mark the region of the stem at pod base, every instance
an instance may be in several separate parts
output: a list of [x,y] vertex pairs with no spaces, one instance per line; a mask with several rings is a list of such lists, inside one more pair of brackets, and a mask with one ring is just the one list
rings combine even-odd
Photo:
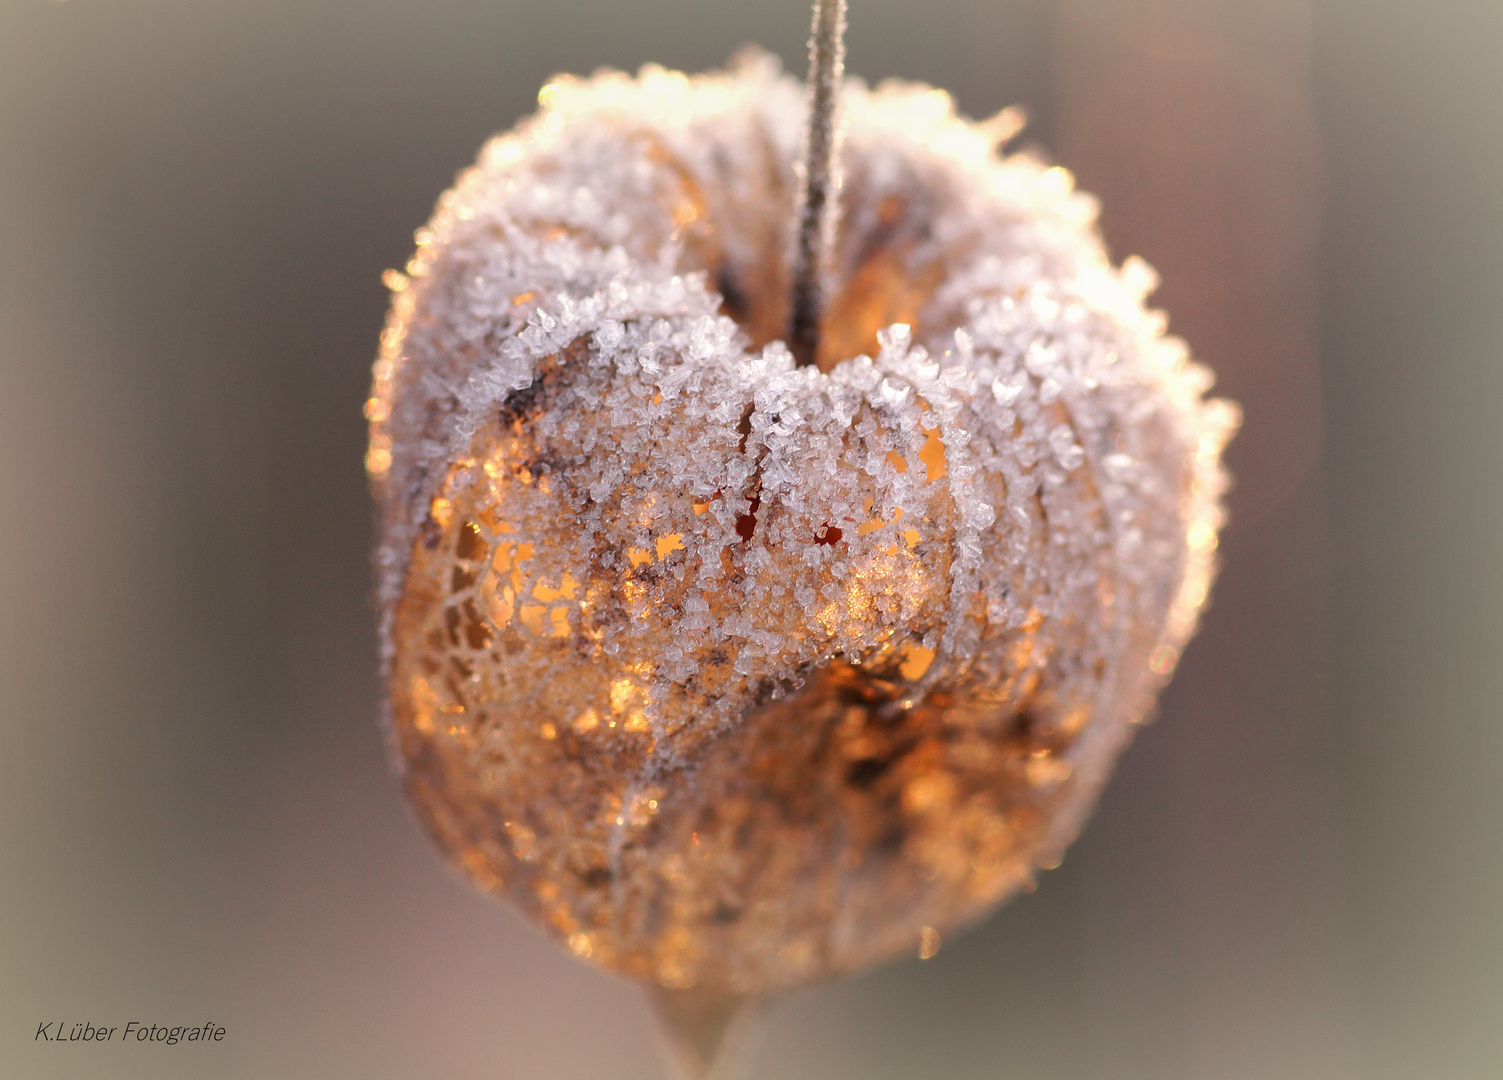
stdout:
[[680,1080],[742,1080],[747,1075],[766,1011],[766,1000],[694,990],[669,990],[656,984],[648,987],[649,1000],[662,1029],[667,1057]]

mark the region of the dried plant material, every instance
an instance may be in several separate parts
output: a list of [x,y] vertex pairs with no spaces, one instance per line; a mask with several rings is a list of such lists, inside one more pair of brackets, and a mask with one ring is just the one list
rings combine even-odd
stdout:
[[944,93],[910,84],[845,85],[841,210],[817,365],[797,368],[783,343],[804,90],[765,57],[746,56],[730,72],[690,78],[659,69],[550,83],[537,115],[491,143],[442,201],[395,293],[375,372],[368,464],[380,506],[379,588],[393,736],[410,798],[444,849],[479,885],[508,897],[579,956],[677,991],[698,987],[711,1000],[760,995],[937,947],[943,933],[979,916],[1059,859],[1193,629],[1212,574],[1223,478],[1218,460],[1236,411],[1202,396],[1212,380],[1142,304],[1154,277],[1139,261],[1113,269],[1093,228],[1095,207],[1062,170],[996,152],[995,129],[958,119]]

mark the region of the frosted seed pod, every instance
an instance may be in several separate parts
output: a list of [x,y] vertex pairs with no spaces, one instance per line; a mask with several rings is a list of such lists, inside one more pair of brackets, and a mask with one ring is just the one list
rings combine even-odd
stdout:
[[815,364],[799,367],[784,344],[805,91],[766,57],[748,56],[726,73],[689,77],[655,68],[550,83],[538,114],[490,142],[440,203],[395,291],[370,398],[369,468],[380,509],[379,597],[392,732],[410,798],[440,845],[480,886],[506,896],[580,957],[705,1000],[772,993],[930,947],[1056,864],[1192,631],[1211,576],[1232,406],[1201,398],[1209,379],[1142,304],[1144,269],[1111,267],[1093,225],[1094,204],[1061,169],[997,153],[997,128],[960,119],[943,92],[912,84],[844,85],[843,185]]

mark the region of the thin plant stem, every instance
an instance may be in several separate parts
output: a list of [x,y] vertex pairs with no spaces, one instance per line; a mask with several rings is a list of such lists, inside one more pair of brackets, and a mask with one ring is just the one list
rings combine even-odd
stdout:
[[845,0],[814,0],[808,81],[810,104],[804,151],[796,252],[793,266],[788,343],[798,366],[813,364],[817,356],[823,304],[823,277],[834,237],[833,197],[839,186],[837,105],[844,65]]

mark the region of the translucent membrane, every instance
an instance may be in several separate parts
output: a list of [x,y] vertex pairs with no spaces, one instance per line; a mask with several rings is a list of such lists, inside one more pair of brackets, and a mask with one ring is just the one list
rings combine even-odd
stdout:
[[957,119],[945,94],[911,84],[847,85],[841,220],[817,366],[796,369],[783,345],[797,155],[806,96],[768,60],[749,56],[727,73],[691,78],[657,69],[549,84],[537,115],[492,142],[440,203],[395,291],[370,403],[370,468],[382,514],[378,568],[393,737],[410,795],[441,846],[481,886],[507,896],[579,956],[656,983],[679,1004],[752,998],[920,950],[1055,866],[1192,630],[1212,573],[1231,406],[1201,397],[1212,380],[1142,303],[1154,276],[1140,261],[1113,269],[1094,230],[1094,204],[1063,171],[1021,156],[999,159],[992,127]]

